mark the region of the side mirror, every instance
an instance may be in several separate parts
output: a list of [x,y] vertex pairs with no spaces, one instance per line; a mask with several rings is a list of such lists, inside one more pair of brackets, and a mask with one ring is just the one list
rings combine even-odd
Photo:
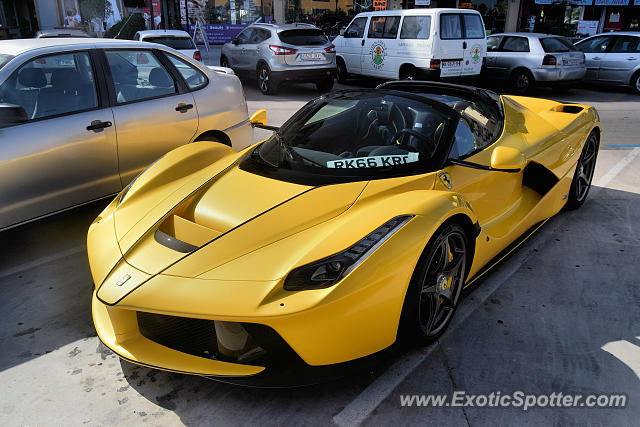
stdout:
[[494,149],[491,156],[491,168],[498,170],[509,170],[518,171],[524,167],[526,163],[525,155],[519,150],[515,148],[506,146],[499,146]]
[[233,38],[231,41],[231,42],[233,45],[237,45],[241,43],[240,42],[238,38]]
[[265,109],[261,109],[257,111],[250,117],[249,122],[253,125],[260,125],[265,126],[267,122],[267,112]]
[[345,32],[345,30],[343,27],[339,32],[340,36],[344,36]]
[[22,123],[27,122],[29,118],[26,112],[22,106],[12,104],[2,103],[0,105],[0,127],[3,127]]

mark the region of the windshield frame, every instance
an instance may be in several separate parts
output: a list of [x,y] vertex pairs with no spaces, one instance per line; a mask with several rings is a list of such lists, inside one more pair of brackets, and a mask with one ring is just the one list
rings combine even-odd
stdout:
[[2,53],[0,51],[0,70],[15,58],[16,56],[14,55]]
[[[346,182],[374,180],[418,175],[436,172],[444,167],[453,142],[453,135],[461,117],[459,113],[444,103],[422,96],[407,92],[388,89],[350,89],[333,92],[315,99],[306,104],[285,122],[270,138],[256,145],[241,161],[239,166],[243,170],[274,179],[306,185],[326,185]],[[346,97],[350,94],[364,94],[375,94],[381,97],[388,95],[411,100],[427,105],[443,114],[445,127],[442,137],[432,157],[419,162],[388,168],[363,168],[357,169],[309,168],[303,169],[278,167],[263,159],[260,155],[260,149],[275,138],[274,144],[289,144],[285,141],[280,140],[282,133],[290,127],[304,125],[305,120],[313,116],[323,105],[332,100]],[[430,162],[432,167],[427,167],[426,162]]]

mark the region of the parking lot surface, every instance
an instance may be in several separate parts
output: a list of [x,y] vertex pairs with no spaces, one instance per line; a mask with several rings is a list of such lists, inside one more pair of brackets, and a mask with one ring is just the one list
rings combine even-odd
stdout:
[[[640,98],[627,89],[579,88],[561,94],[541,89],[533,95],[595,105],[600,114],[604,130],[592,191],[581,210],[561,213],[549,221],[529,240],[491,272],[465,296],[448,331],[431,346],[403,350],[378,367],[334,382],[296,389],[260,389],[240,387],[197,377],[163,372],[123,362],[100,344],[91,321],[90,302],[92,285],[85,245],[87,227],[108,201],[96,203],[1,233],[0,280],[0,381],[3,393],[0,416],[3,425],[117,425],[145,423],[152,425],[328,425],[411,425],[636,425],[640,415],[640,185],[640,147]],[[401,395],[450,394],[457,389],[470,394],[523,391],[528,394],[595,394],[624,393],[628,398],[626,408],[556,408],[420,407],[402,407]],[[275,96],[265,98],[249,80],[244,85],[250,112],[266,107],[269,125],[280,125],[303,104],[318,95],[313,86],[301,84],[284,88]],[[374,87],[375,82],[356,82],[335,88]],[[255,138],[266,138],[270,132],[260,131]]]

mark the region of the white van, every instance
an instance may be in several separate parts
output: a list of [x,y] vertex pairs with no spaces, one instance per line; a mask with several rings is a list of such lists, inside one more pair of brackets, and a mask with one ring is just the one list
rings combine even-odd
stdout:
[[333,41],[336,48],[337,76],[339,82],[344,82],[350,74],[354,74],[394,79],[416,79],[421,78],[432,79],[479,75],[486,52],[486,36],[484,24],[480,13],[474,10],[446,8],[434,8],[432,9],[390,10],[360,13],[351,22],[344,32]]

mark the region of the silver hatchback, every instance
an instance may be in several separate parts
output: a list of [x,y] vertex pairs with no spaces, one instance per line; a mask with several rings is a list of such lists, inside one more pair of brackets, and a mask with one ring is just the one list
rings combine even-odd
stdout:
[[282,25],[260,23],[250,25],[230,42],[222,46],[220,66],[232,68],[237,75],[257,78],[260,90],[265,94],[274,94],[281,83],[294,81],[315,83],[318,90],[324,92],[331,90],[336,72],[335,47],[320,29],[310,24],[297,23]]
[[640,32],[617,32],[613,33],[601,34],[587,38],[576,43],[576,47],[584,53],[586,58],[587,73],[585,79],[592,82],[621,85],[630,85],[640,95]]
[[583,79],[586,72],[585,55],[579,51],[564,37],[546,34],[519,32],[521,33],[507,33],[491,35],[487,39],[487,50],[486,61],[483,67],[483,75],[490,78],[509,82],[513,91],[522,94],[530,91],[536,84],[550,86],[568,86]]

